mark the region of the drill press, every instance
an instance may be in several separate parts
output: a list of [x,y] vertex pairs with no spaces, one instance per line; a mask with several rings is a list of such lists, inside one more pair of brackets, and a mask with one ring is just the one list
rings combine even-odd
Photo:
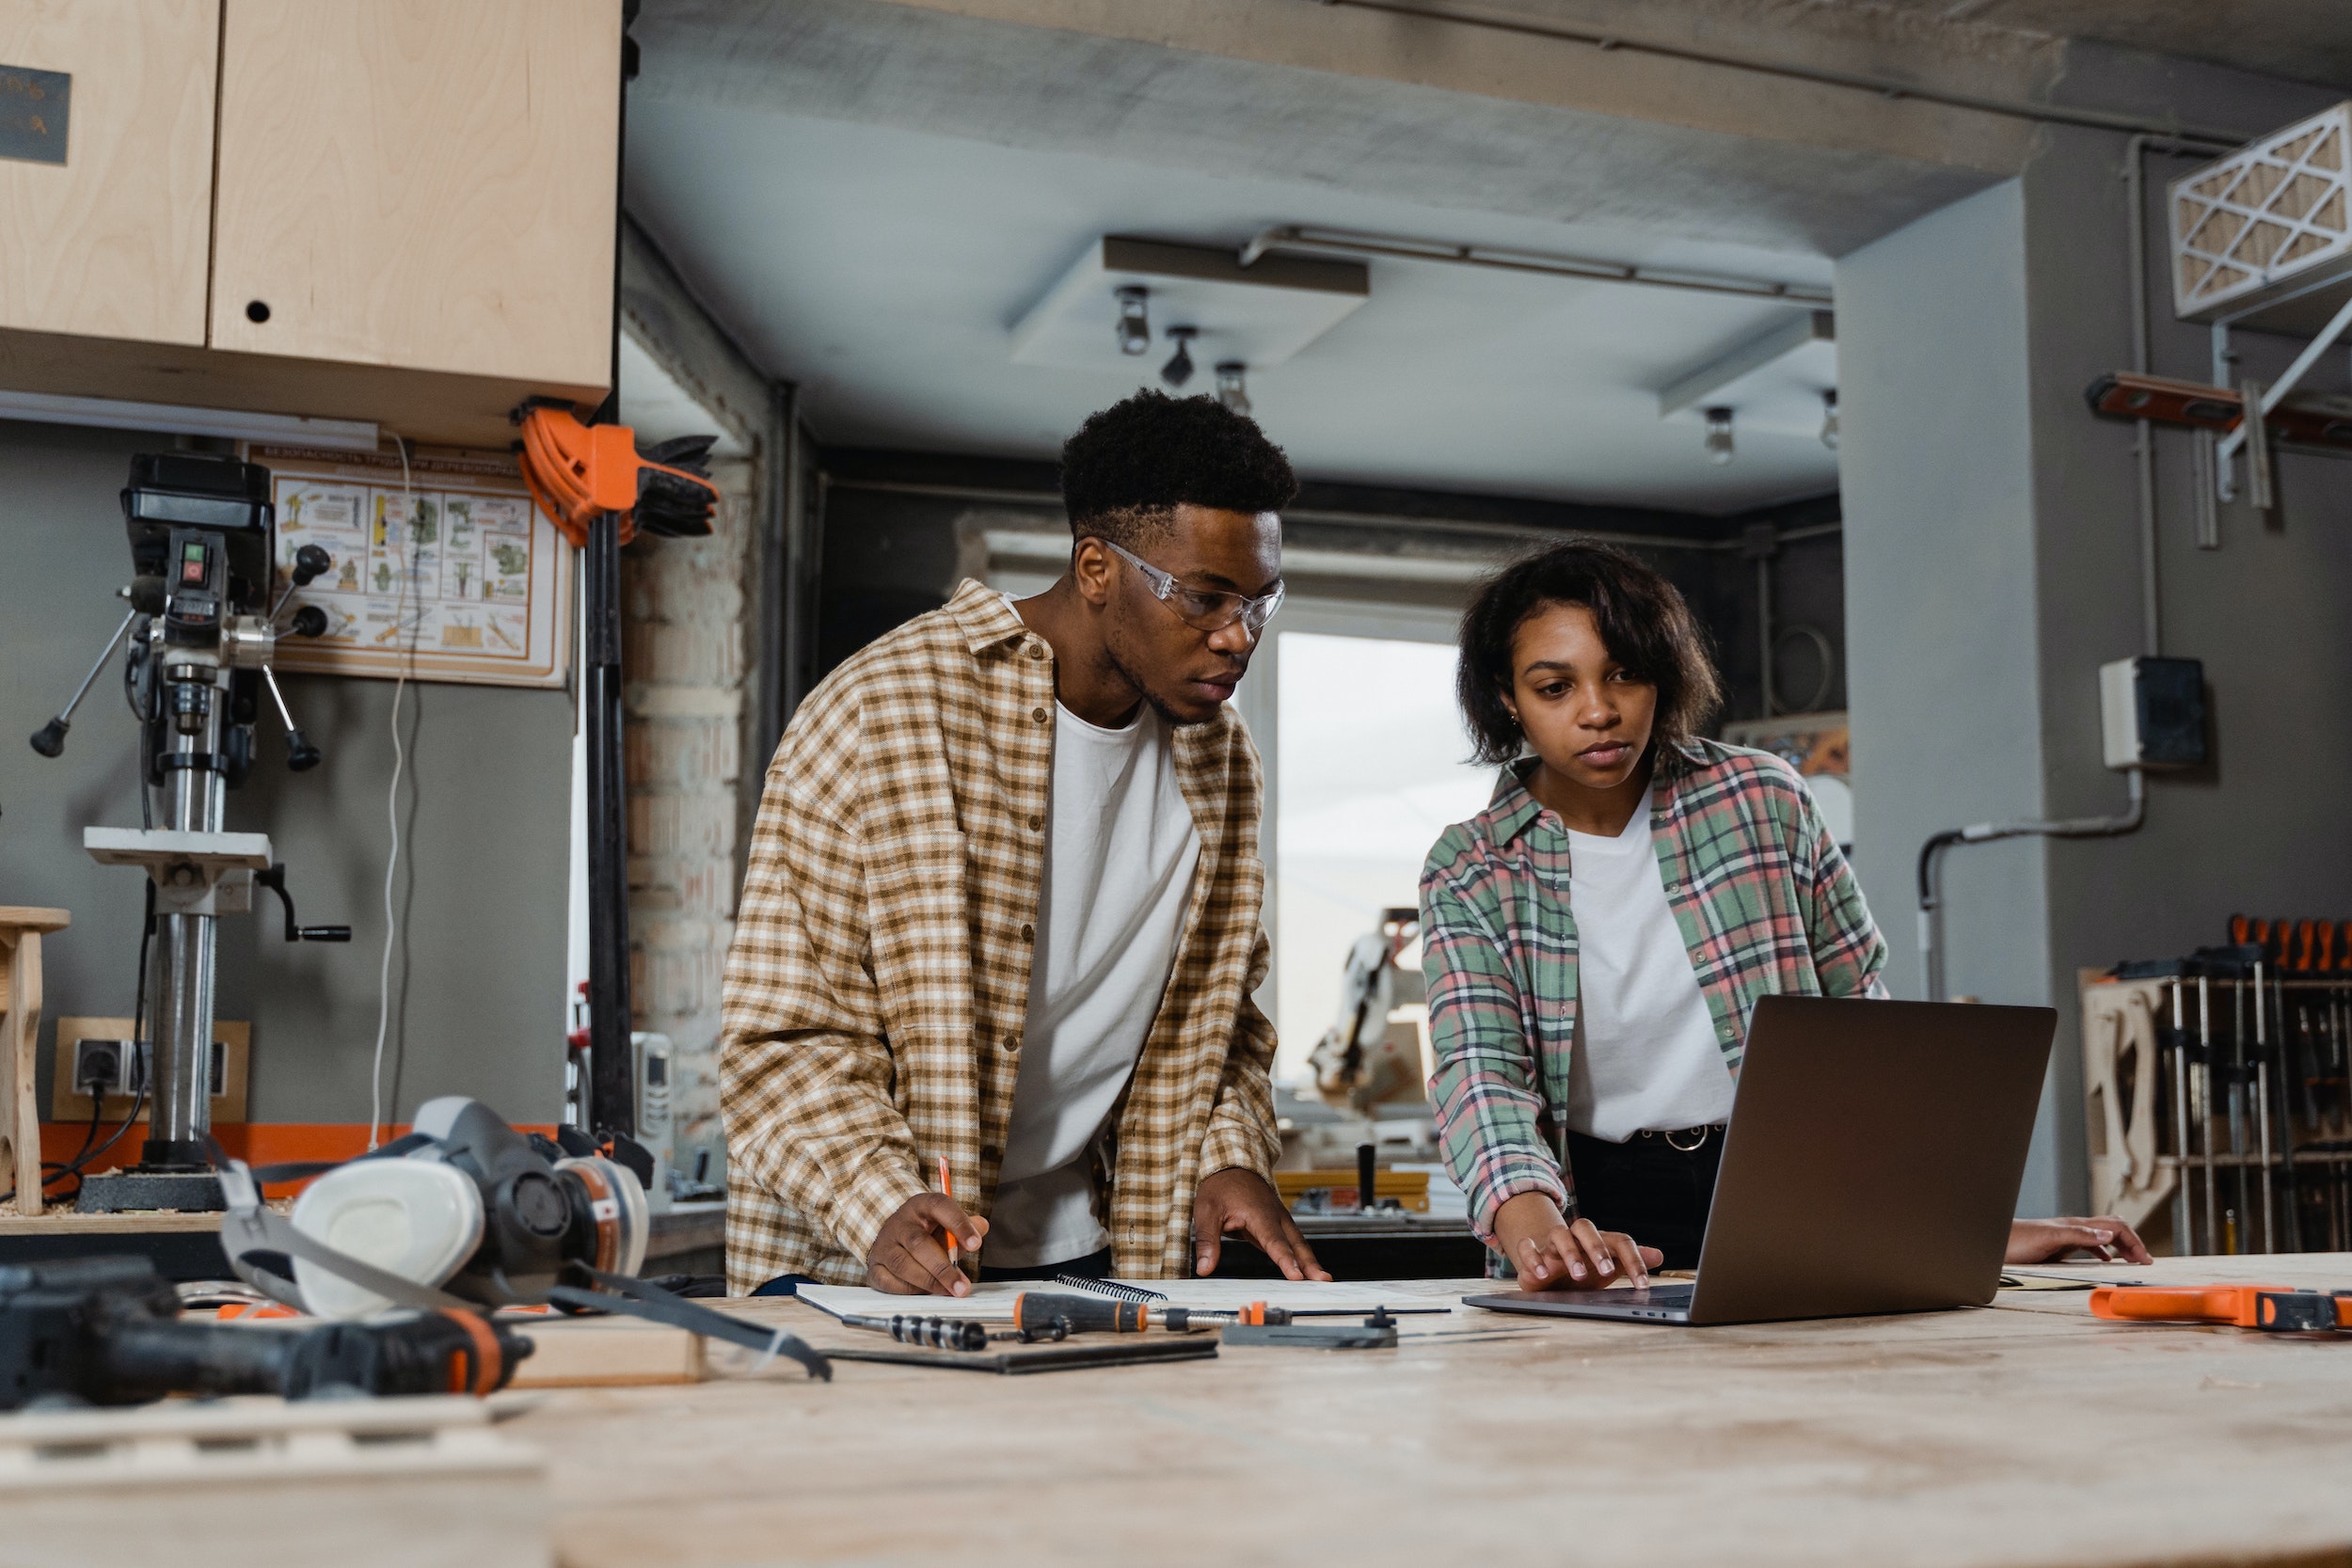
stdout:
[[[208,1149],[216,918],[248,911],[256,883],[276,893],[284,905],[287,940],[349,942],[349,927],[299,927],[267,834],[223,832],[226,794],[249,775],[263,690],[287,728],[287,767],[299,773],[317,766],[322,755],[294,724],[270,666],[279,635],[317,636],[326,628],[323,611],[305,606],[278,626],[287,591],[278,591],[274,512],[269,470],[235,458],[191,452],[136,455],[121,498],[135,577],[122,594],[132,606],[71,703],[30,740],[42,756],[59,756],[73,713],[119,642],[129,640],[124,686],[140,724],[141,828],[87,827],[84,847],[100,863],[141,866],[152,883],[151,957],[140,982],[149,1038],[133,1047],[143,1058],[150,1127],[139,1163],[127,1170],[86,1179],[75,1204],[83,1212],[223,1209]],[[327,550],[305,545],[293,564],[287,587],[303,586],[334,565]]]

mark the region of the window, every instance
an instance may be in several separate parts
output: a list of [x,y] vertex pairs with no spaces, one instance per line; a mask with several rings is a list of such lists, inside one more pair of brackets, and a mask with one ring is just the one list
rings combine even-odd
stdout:
[[[1276,1079],[1303,1083],[1309,1055],[1336,1016],[1348,948],[1359,937],[1379,927],[1382,910],[1417,903],[1419,875],[1428,849],[1444,828],[1477,812],[1492,793],[1493,771],[1465,763],[1470,747],[1454,699],[1454,616],[1301,607],[1298,615],[1286,607],[1275,630],[1273,745],[1266,746],[1264,717],[1254,716],[1262,748],[1270,755],[1270,927],[1275,964],[1274,1008],[1279,1039]],[[1321,628],[1351,625],[1406,635],[1359,635]]]

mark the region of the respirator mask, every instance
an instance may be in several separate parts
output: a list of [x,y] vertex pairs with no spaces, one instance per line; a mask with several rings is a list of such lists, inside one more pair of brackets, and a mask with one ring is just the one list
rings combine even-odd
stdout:
[[[352,1320],[400,1308],[487,1312],[502,1307],[551,1305],[570,1311],[610,1311],[646,1318],[802,1363],[814,1376],[831,1376],[823,1357],[794,1336],[731,1318],[633,1277],[644,1260],[649,1227],[646,1195],[632,1170],[600,1155],[570,1156],[547,1140],[519,1133],[481,1102],[449,1096],[420,1106],[410,1133],[358,1159],[333,1165],[283,1165],[253,1170],[215,1148],[227,1202],[221,1239],[231,1266],[243,1280],[277,1300],[324,1318]],[[262,1184],[314,1177],[288,1216],[268,1209],[261,1199]]]

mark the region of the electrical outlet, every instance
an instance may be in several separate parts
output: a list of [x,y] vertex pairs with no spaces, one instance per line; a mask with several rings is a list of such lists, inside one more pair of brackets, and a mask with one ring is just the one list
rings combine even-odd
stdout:
[[[130,1039],[135,1021],[126,1017],[103,1018],[61,1017],[57,1022],[47,1117],[54,1122],[87,1124],[92,1114],[92,1089],[96,1088],[99,1116],[112,1121],[132,1115],[151,1063],[150,1042]],[[250,1029],[244,1022],[216,1020],[207,1073],[211,1117],[216,1124],[246,1120]]]
[[136,1093],[136,1079],[126,1079],[126,1073],[139,1071],[144,1067],[144,1054],[134,1041],[120,1039],[85,1038],[73,1042],[72,1083],[75,1092],[86,1095],[95,1090],[102,1093]]

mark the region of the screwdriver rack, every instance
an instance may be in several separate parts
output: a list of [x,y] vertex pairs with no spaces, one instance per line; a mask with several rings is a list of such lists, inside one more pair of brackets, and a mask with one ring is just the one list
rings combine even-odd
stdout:
[[2199,958],[2181,960],[2176,974],[2116,982],[2131,993],[2085,999],[2087,1081],[2114,1100],[2104,1129],[2093,1124],[2093,1156],[2122,1129],[2124,1141],[2153,1154],[2137,1183],[2145,1199],[2168,1198],[2175,1254],[2225,1254],[2352,1250],[2352,976],[2280,975],[2264,964]]

